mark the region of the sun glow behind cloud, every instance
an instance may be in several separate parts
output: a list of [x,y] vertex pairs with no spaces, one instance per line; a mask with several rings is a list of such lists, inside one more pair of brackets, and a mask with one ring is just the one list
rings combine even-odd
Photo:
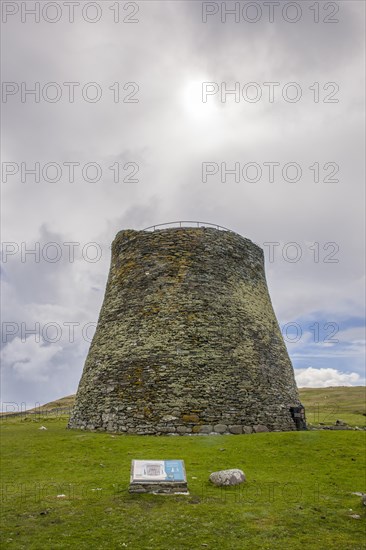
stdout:
[[182,88],[181,96],[181,100],[185,113],[193,119],[200,120],[204,120],[211,119],[219,115],[219,110],[216,102],[213,101],[211,97],[206,98],[205,89],[205,83],[210,80],[207,78],[198,78],[198,77],[186,81]]

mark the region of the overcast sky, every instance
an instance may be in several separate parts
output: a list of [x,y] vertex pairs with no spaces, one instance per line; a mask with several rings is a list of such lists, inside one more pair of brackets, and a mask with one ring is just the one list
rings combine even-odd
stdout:
[[264,247],[267,278],[272,301],[290,353],[299,386],[364,385],[364,163],[364,1],[276,3],[240,2],[237,14],[224,13],[236,3],[186,1],[80,2],[73,8],[66,2],[40,2],[39,22],[35,22],[35,2],[3,2],[2,45],[2,195],[3,199],[2,402],[25,402],[29,407],[75,393],[103,298],[110,260],[110,244],[119,229],[142,229],[151,225],[177,220],[198,220],[226,226]]

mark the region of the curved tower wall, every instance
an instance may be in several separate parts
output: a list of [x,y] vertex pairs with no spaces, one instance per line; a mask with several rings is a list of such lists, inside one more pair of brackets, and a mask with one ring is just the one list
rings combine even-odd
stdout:
[[172,228],[152,232],[126,230],[118,233],[113,243],[110,273],[96,331],[85,364],[69,426],[73,428],[142,434],[191,433],[247,433],[254,429],[283,430],[296,429],[288,407],[300,404],[292,366],[272,306],[266,283],[262,248],[233,232],[209,228]]

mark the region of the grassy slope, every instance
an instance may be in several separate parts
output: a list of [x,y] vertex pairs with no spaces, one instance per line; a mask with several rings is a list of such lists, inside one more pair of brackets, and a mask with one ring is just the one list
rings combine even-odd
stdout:
[[45,410],[49,410],[60,409],[68,407],[72,407],[74,404],[75,399],[75,395],[71,395],[64,397],[43,405],[39,406],[35,409],[29,409],[32,410],[40,411]]
[[300,388],[300,397],[306,409],[307,422],[314,424],[321,422],[328,424],[333,424],[338,419],[345,421],[351,426],[356,426],[363,427],[366,423],[366,386],[342,387],[314,388]]
[[[358,550],[364,548],[364,530],[365,512],[362,508],[359,497],[351,495],[352,491],[366,491],[363,475],[365,464],[365,432],[349,431],[340,432],[324,431],[258,434],[241,436],[182,437],[118,436],[102,433],[89,433],[65,430],[66,418],[23,419],[19,417],[2,419],[3,522],[3,548],[30,549],[142,549],[147,550],[240,549],[317,550],[321,549]],[[191,496],[129,495],[127,491],[131,458],[184,458]],[[248,481],[239,490],[213,488],[207,481],[210,471],[237,466],[245,471]],[[351,513],[358,513],[362,519],[350,518]],[[38,430],[42,423],[48,430]],[[65,494],[65,498],[57,498],[57,494]]]

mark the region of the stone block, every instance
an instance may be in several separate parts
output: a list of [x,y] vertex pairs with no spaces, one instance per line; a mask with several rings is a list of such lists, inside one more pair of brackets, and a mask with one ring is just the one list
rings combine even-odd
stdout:
[[229,428],[230,433],[235,434],[241,434],[243,433],[243,429],[241,425],[230,425]]
[[267,426],[260,424],[258,424],[253,426],[253,429],[255,433],[269,432],[269,430]]
[[198,415],[194,414],[186,414],[182,416],[182,418],[183,422],[190,423],[195,423],[199,422],[199,418]]
[[227,430],[227,425],[223,424],[218,424],[214,426],[214,431],[217,433],[225,433]]
[[157,431],[163,433],[175,433],[176,431],[176,430],[175,426],[157,426]]
[[176,428],[176,432],[180,434],[188,433],[189,432],[189,428],[185,426],[179,426]]
[[213,426],[211,425],[203,425],[201,426],[200,427],[200,433],[204,433],[208,434],[212,432],[213,432]]

